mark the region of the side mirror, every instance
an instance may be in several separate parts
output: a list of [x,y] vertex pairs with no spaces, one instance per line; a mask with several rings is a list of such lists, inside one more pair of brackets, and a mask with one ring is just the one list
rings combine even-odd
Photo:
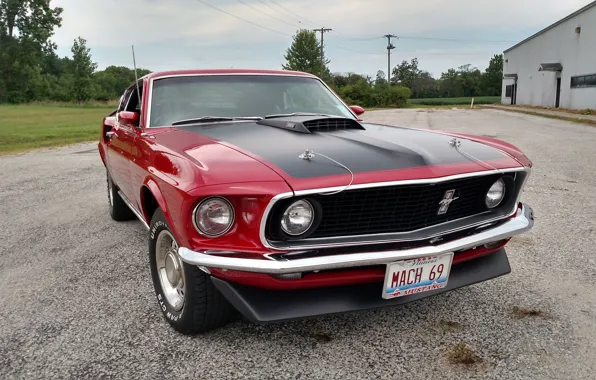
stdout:
[[362,115],[365,111],[362,107],[355,105],[351,105],[353,106],[349,106],[349,107],[357,116]]
[[139,113],[130,111],[122,111],[118,113],[118,121],[122,124],[132,125],[135,126],[138,124],[140,116]]

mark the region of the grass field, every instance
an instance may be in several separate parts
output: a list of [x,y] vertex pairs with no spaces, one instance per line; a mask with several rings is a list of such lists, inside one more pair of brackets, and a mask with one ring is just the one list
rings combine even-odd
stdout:
[[[409,99],[409,107],[426,106],[441,106],[464,105],[470,105],[473,97],[459,97],[457,98],[437,98],[415,99]],[[491,104],[498,103],[502,100],[500,96],[481,96],[479,97],[474,97],[474,104]]]
[[20,152],[38,148],[59,146],[75,143],[95,140],[99,138],[101,119],[113,110],[112,105],[99,105],[79,107],[56,104],[54,105],[18,105],[14,106],[0,105],[0,154],[6,154]]

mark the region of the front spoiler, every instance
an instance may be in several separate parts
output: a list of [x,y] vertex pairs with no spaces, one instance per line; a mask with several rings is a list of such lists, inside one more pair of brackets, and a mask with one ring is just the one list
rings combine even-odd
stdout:
[[182,260],[189,264],[209,268],[223,269],[270,274],[286,274],[312,271],[383,265],[396,261],[420,257],[425,257],[469,249],[489,243],[509,238],[530,230],[534,224],[533,211],[528,205],[521,203],[515,215],[507,221],[496,227],[487,229],[470,236],[433,246],[426,246],[400,250],[364,252],[323,256],[283,261],[261,259],[239,258],[233,257],[233,252],[228,252],[230,256],[216,256],[202,252],[194,251],[184,247],[179,248],[178,252]]
[[214,277],[210,277],[214,285],[239,312],[252,322],[262,324],[293,320],[324,315],[365,310],[399,305],[453,290],[504,275],[510,273],[511,269],[505,249],[501,249],[489,255],[453,265],[446,288],[390,299],[382,299],[383,282],[375,283],[323,288],[284,291],[256,288],[229,282]]

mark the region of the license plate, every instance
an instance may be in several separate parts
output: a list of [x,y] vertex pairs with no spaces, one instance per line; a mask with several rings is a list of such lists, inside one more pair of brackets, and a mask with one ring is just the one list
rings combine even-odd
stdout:
[[400,297],[434,290],[444,288],[447,284],[452,262],[453,252],[436,256],[399,261],[387,265],[383,293],[382,298],[387,299]]

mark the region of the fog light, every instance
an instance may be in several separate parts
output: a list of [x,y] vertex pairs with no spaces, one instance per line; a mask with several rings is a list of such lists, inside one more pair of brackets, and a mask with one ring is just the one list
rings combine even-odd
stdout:
[[500,240],[498,241],[492,242],[484,244],[484,246],[485,248],[490,249],[496,248],[504,243],[507,240]]
[[297,280],[301,279],[303,274],[301,273],[289,273],[287,274],[272,274],[271,276],[277,279],[282,280]]

